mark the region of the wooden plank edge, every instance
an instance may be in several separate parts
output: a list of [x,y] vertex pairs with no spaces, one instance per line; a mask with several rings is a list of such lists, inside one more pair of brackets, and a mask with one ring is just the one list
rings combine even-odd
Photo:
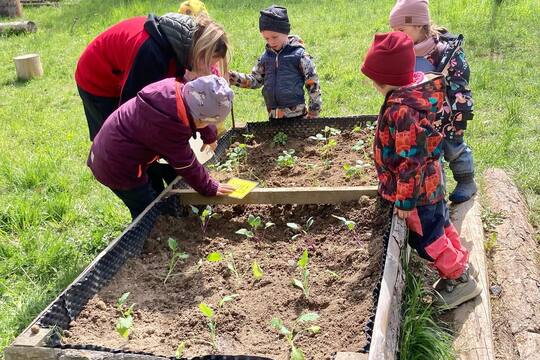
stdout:
[[358,187],[300,187],[278,188],[256,188],[242,199],[237,199],[225,196],[207,197],[199,194],[195,191],[191,189],[173,189],[169,191],[169,195],[179,195],[179,201],[183,204],[204,205],[227,204],[333,204],[357,200],[362,196],[366,196],[373,197],[377,195],[377,186],[360,186]]
[[16,344],[19,341],[20,337],[29,332],[34,325],[38,326],[37,323],[42,316],[52,307],[52,305],[62,297],[68,289],[86,276],[100,259],[105,256],[107,252],[119,242],[122,237],[134,227],[136,226],[140,219],[145,216],[155,204],[164,199],[169,191],[182,179],[178,176],[172,183],[168,185],[166,189],[135,219],[134,219],[122,233],[109,243],[109,245],[97,255],[95,259],[68,285],[46,308],[35,317],[25,330],[23,330],[19,336],[13,341],[12,345]]
[[495,359],[493,339],[490,298],[484,244],[484,233],[478,196],[466,202],[458,205],[453,205],[453,216],[456,220],[464,246],[470,251],[469,261],[478,271],[478,281],[482,289],[481,295],[451,311],[455,326],[458,330],[454,339],[454,346],[459,360],[490,360]]
[[405,222],[394,215],[392,221],[386,257],[374,324],[368,360],[393,360],[397,358],[397,351],[399,347],[400,324],[401,318],[401,299],[405,282],[402,264],[402,252],[405,248],[407,229]]

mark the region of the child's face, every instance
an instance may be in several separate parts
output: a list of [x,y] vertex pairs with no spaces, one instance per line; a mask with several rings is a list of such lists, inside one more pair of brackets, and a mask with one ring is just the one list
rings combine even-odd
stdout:
[[288,35],[286,34],[276,32],[267,30],[265,30],[261,32],[262,37],[264,38],[267,43],[273,50],[278,51],[285,45],[288,40]]
[[393,31],[398,31],[403,32],[408,35],[412,39],[415,44],[421,42],[426,39],[426,35],[423,29],[423,26],[419,25],[405,25],[394,28],[393,27]]

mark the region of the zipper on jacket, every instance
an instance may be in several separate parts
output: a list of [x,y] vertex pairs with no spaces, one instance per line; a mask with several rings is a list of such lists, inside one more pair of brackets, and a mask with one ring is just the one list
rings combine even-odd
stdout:
[[284,49],[287,44],[285,44],[277,53],[273,48],[272,50],[276,55],[275,63],[274,76],[274,81],[273,92],[274,102],[276,106],[277,109],[279,106],[276,95],[277,91],[277,79],[279,63],[279,56]]

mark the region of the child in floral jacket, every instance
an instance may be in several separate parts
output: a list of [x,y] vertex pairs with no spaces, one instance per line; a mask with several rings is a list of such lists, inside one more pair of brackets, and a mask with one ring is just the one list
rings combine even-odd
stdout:
[[386,97],[379,115],[374,143],[374,158],[379,180],[379,193],[382,198],[393,203],[398,216],[406,220],[409,231],[409,244],[416,249],[419,255],[431,262],[438,271],[441,277],[436,286],[441,296],[441,302],[449,308],[453,308],[477,296],[481,290],[468,263],[469,252],[461,245],[459,235],[450,220],[448,210],[444,199],[445,191],[443,171],[440,157],[442,149],[442,135],[435,127],[437,113],[441,111],[445,95],[444,79],[442,75],[414,72],[415,58],[413,43],[409,36],[401,32],[393,32],[386,34],[377,34],[361,68],[362,72],[373,81],[375,87]]
[[[265,53],[259,58],[250,75],[230,71],[230,83],[239,87],[255,89],[263,86],[263,94],[270,119],[293,118],[300,118],[304,117],[313,118],[318,117],[322,104],[318,75],[312,58],[305,50],[303,42],[298,36],[289,35],[290,25],[286,7],[272,6],[260,12],[259,25],[261,34],[267,43]],[[304,85],[308,91],[310,101],[308,107],[306,107],[303,89]]]
[[447,85],[445,102],[436,125],[438,130],[444,135],[443,145],[444,159],[449,162],[450,168],[457,183],[455,190],[450,194],[449,199],[454,203],[459,203],[467,201],[478,191],[474,179],[474,168],[472,152],[464,140],[464,132],[467,127],[467,122],[473,119],[473,103],[471,91],[469,87],[470,68],[467,62],[462,48],[463,42],[463,35],[451,35],[446,29],[431,25],[428,4],[428,0],[398,0],[391,12],[389,20],[391,28],[395,31],[402,31],[409,35],[415,43],[416,65],[414,70],[425,72],[439,72],[443,74]]

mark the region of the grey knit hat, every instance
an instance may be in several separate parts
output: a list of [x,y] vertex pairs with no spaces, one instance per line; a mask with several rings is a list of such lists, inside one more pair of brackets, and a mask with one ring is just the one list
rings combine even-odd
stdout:
[[259,28],[261,32],[267,30],[285,34],[290,34],[290,25],[286,7],[279,6],[273,5],[260,11]]
[[224,121],[231,109],[231,106],[234,95],[227,82],[224,78],[213,75],[200,77],[185,84],[182,90],[182,95],[189,111],[193,119],[200,120],[211,123],[218,123]]

